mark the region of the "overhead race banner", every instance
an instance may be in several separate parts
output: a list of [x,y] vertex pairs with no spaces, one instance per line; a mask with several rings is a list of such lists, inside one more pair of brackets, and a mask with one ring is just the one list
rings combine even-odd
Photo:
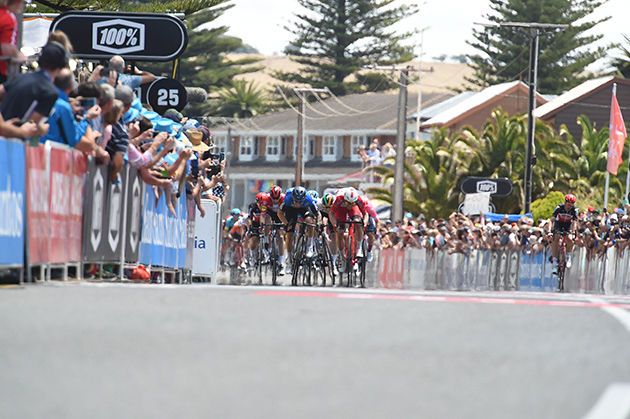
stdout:
[[69,38],[73,46],[74,51],[73,56],[84,59],[108,59],[115,55],[120,55],[127,60],[154,61],[162,62],[174,60],[183,54],[188,44],[188,33],[185,24],[178,18],[169,14],[146,13],[75,11],[71,11],[59,15],[53,22],[50,31],[63,31]]
[[23,141],[6,140],[0,137],[0,266],[9,266],[22,265],[24,261],[25,235],[24,230],[25,224],[26,184],[25,145]]

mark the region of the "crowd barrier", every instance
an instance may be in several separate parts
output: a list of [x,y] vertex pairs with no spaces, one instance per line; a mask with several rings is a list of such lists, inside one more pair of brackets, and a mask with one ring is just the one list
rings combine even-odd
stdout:
[[[377,253],[374,261],[367,266],[372,272],[377,271],[375,283],[367,286],[392,289],[450,290],[469,291],[493,291],[513,290],[537,292],[555,292],[557,288],[557,277],[551,273],[552,266],[549,261],[550,249],[534,255],[524,254],[518,250],[481,250],[471,249],[464,253],[451,253],[447,250],[438,250],[419,248],[407,248],[403,249],[385,249]],[[576,293],[630,295],[630,251],[621,252],[616,248],[608,248],[603,254],[584,248],[575,247],[572,254],[572,267],[567,270],[565,278],[565,291]]]
[[[133,268],[140,262],[158,275],[158,281],[164,281],[165,275],[170,274],[180,282],[191,278],[195,243],[195,217],[196,209],[192,200],[188,200],[185,193],[180,194],[175,207],[176,217],[167,209],[165,193],[159,196],[141,180],[138,170],[128,165],[121,171],[121,182],[113,184],[109,180],[108,167],[98,167],[94,160],[67,146],[50,142],[33,147],[21,140],[0,138],[0,269],[20,269],[20,281],[34,279],[45,280],[51,279],[51,271],[56,268],[63,270],[62,278],[68,278],[68,268],[75,268],[76,278],[82,278],[83,264],[96,264],[102,268],[106,263],[118,267],[118,277],[123,279],[125,268]],[[220,233],[220,211],[215,204],[215,210],[206,215],[205,220],[214,222],[215,236]],[[197,272],[211,278],[217,272]]]

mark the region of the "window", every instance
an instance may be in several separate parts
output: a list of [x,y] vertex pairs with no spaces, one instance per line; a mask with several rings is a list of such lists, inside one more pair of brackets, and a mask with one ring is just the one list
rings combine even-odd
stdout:
[[254,147],[253,148],[254,141],[252,136],[248,136],[246,137],[241,137],[240,142],[239,160],[249,161],[253,160],[253,155]]
[[324,136],[322,146],[322,161],[335,161],[337,156],[337,138],[334,136]]
[[364,135],[353,135],[351,138],[351,161],[361,161],[361,159],[358,154],[359,147],[362,146],[367,146],[368,142],[367,143],[368,138]]
[[268,136],[266,143],[266,159],[269,161],[279,161],[280,159],[282,142],[280,136]]
[[227,154],[227,137],[225,136],[218,136],[214,138],[214,143],[216,147],[211,151],[216,154],[220,153],[224,153]]

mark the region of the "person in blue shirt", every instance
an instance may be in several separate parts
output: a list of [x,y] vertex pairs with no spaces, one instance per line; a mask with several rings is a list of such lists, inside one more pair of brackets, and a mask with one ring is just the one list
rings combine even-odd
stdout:
[[108,83],[115,87],[120,84],[135,89],[144,84],[150,83],[156,79],[156,76],[146,71],[140,71],[136,66],[128,66],[126,68],[124,59],[120,56],[116,55],[109,60],[109,74],[106,76],[101,76],[101,71],[105,68],[101,65],[97,66],[88,81],[93,81],[100,84]]
[[[289,256],[289,264],[286,269],[287,273],[291,271],[293,260],[293,249],[295,228],[299,215],[308,223],[314,224],[316,220],[317,209],[315,200],[309,195],[304,187],[299,186],[287,191],[285,198],[278,212],[278,216],[286,227],[286,239],[287,249]],[[307,234],[309,238],[308,243],[307,257],[314,257],[314,252],[315,228],[308,225]]]
[[69,99],[69,93],[73,91],[76,83],[73,72],[67,68],[63,68],[55,79],[54,83],[58,91],[59,95],[54,107],[54,111],[48,121],[49,127],[49,132],[41,139],[44,141],[53,141],[65,144],[78,150],[89,153],[94,150],[96,157],[102,157],[108,154],[95,141],[101,134],[91,129],[88,121],[99,116],[101,112],[100,106],[96,105],[88,110],[86,116],[79,122],[77,122]]

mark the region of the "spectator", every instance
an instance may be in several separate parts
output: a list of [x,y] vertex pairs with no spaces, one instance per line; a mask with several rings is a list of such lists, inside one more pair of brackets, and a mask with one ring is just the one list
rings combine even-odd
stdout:
[[369,163],[368,164],[372,166],[378,166],[380,165],[382,160],[380,154],[377,144],[373,143],[372,143],[366,153],[369,159]]
[[58,97],[58,93],[53,81],[60,71],[68,65],[69,53],[58,43],[53,42],[46,45],[42,50],[38,62],[41,70],[30,73],[24,73],[0,86],[0,112],[5,120],[17,119],[31,120],[38,125],[37,135],[41,137],[47,133],[49,127],[46,122],[52,111]]
[[111,137],[107,143],[106,149],[110,155],[110,181],[116,183],[120,181],[119,174],[124,165],[124,158],[127,152],[129,141],[129,133],[127,128],[123,121],[122,117],[130,108],[134,98],[134,94],[131,88],[127,86],[118,86],[115,91],[116,100],[120,100],[123,106],[122,112],[119,116],[118,108],[114,113],[118,118],[116,121],[110,120],[112,128]]
[[97,157],[102,157],[106,154],[105,150],[96,143],[96,140],[101,134],[92,130],[88,123],[89,120],[99,116],[101,111],[98,103],[88,110],[86,115],[79,124],[77,122],[70,103],[69,94],[74,90],[76,83],[73,72],[67,68],[63,68],[55,79],[54,83],[58,90],[59,96],[55,105],[54,112],[51,116],[48,122],[50,127],[49,131],[43,138],[44,141],[53,141],[68,145],[75,148],[80,151],[90,153],[94,152]]
[[[383,147],[381,155],[382,160],[384,161],[388,158],[391,157],[395,157],[396,153],[396,152],[392,146],[391,143],[387,142]],[[385,166],[391,166],[391,162],[386,162]]]
[[[18,28],[17,21],[15,14],[20,10],[23,4],[23,0],[12,0],[8,2],[5,0],[0,0],[0,41],[1,55],[4,57],[9,57],[19,62],[24,62],[26,58],[22,52],[17,47]],[[0,83],[4,83],[8,80],[7,76],[9,64],[12,64],[11,60],[3,60],[0,60]]]
[[73,48],[71,43],[69,39],[65,33],[61,31],[52,31],[54,32],[50,32],[48,38],[48,42],[56,42],[60,44],[71,54],[73,53]]
[[124,59],[120,56],[116,55],[109,60],[109,73],[105,76],[101,75],[101,71],[106,69],[101,65],[97,66],[88,81],[94,81],[102,84],[107,83],[115,87],[119,85],[130,87],[132,90],[143,84],[149,83],[155,80],[156,76],[148,72],[139,70],[137,67],[130,65],[126,67]]

